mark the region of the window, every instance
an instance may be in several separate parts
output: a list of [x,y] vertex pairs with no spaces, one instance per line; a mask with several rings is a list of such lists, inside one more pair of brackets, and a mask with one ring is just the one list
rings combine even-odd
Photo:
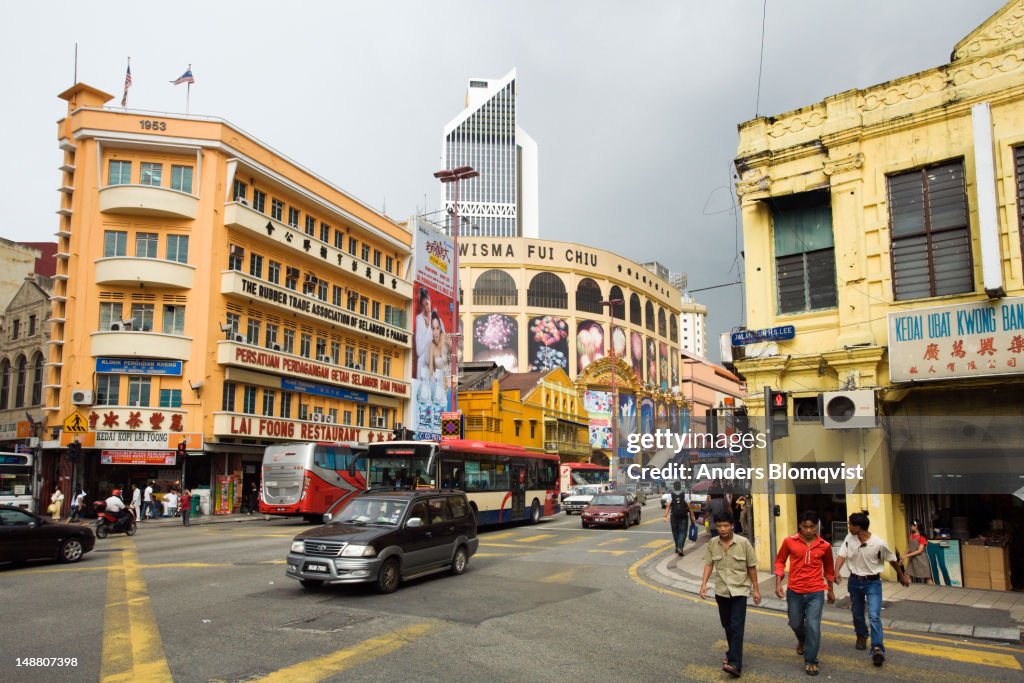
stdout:
[[374,374],[378,374],[379,368],[379,354],[375,353],[370,354],[370,362],[369,371]]
[[128,381],[128,406],[135,406],[148,407],[150,403],[151,377],[141,376],[129,376]]
[[156,163],[142,162],[140,165],[140,185],[160,186],[162,179],[162,164]]
[[35,336],[37,329],[37,316],[33,314],[29,316],[29,323],[28,336]]
[[380,318],[380,302],[376,301],[373,301],[371,307],[371,315],[374,319],[379,320]]
[[223,386],[222,399],[222,404],[221,411],[234,412],[235,402],[236,384],[232,382],[225,382]]
[[390,324],[403,329],[406,327],[406,313],[404,309],[396,306],[386,305],[384,321]]
[[132,304],[131,311],[132,330],[137,331],[144,331],[148,332],[153,330],[154,318],[154,304]]
[[284,331],[283,342],[282,346],[284,352],[291,354],[295,353],[294,352],[295,334],[295,330],[291,328],[286,328]]
[[352,425],[352,410],[344,410],[343,413],[343,425]]
[[567,294],[563,283],[559,277],[551,273],[544,272],[536,275],[531,279],[527,294],[527,304],[530,307],[567,309]]
[[1016,194],[1019,217],[1020,235],[1021,245],[1024,245],[1024,146],[1014,148],[1014,155],[1016,171],[1017,190]]
[[131,161],[120,161],[110,160],[108,168],[108,185],[131,184]]
[[382,254],[380,250],[375,249],[373,252],[373,265],[379,269],[381,265]]
[[274,284],[280,284],[280,277],[281,263],[271,260],[268,263],[268,281]]
[[345,367],[353,367],[355,363],[355,350],[353,346],[348,345],[345,349]]
[[292,394],[289,392],[282,392],[281,403],[281,418],[290,418],[291,416]]
[[326,302],[328,299],[328,284],[325,280],[321,279],[317,283],[317,298],[322,301]]
[[837,303],[837,295],[831,211],[829,192],[807,192],[789,196],[773,198],[771,202],[776,268],[777,305],[779,313],[791,313],[835,307]]
[[609,292],[609,300],[621,300],[623,303],[611,307],[612,309],[611,313],[612,317],[616,319],[625,320],[625,298],[620,287],[613,285]]
[[257,389],[255,386],[245,385],[243,389],[243,403],[242,412],[246,414],[256,414]]
[[279,325],[268,323],[266,327],[265,342],[266,348],[272,348],[278,341]]
[[642,325],[642,308],[639,296],[634,292],[630,297],[630,301],[629,305],[630,309],[630,323],[636,325]]
[[891,251],[894,298],[898,300],[932,297],[973,291],[974,287],[969,222],[963,163],[962,159],[888,177],[892,246]]
[[300,340],[300,351],[299,353],[302,357],[309,358],[311,354],[312,338],[310,334],[305,333],[301,333]]
[[301,402],[301,399],[300,399],[298,411],[298,420],[306,420],[308,416],[309,408],[307,404]]
[[9,408],[10,383],[12,371],[10,361],[5,358],[0,363],[0,410]]
[[367,367],[367,351],[364,349],[360,349],[358,352],[358,369],[365,371]]
[[250,256],[250,266],[249,271],[251,275],[257,278],[262,278],[263,264],[263,256],[253,253]]
[[232,197],[234,201],[245,201],[247,196],[247,185],[236,179],[233,184]]
[[275,198],[276,199],[272,199],[271,206],[271,218],[278,221],[282,221],[283,211],[284,207],[284,203],[280,200]]
[[316,220],[314,217],[307,215],[305,218],[305,234],[312,237],[315,233]]
[[177,408],[181,407],[181,389],[161,389],[159,393],[159,407],[164,408]]
[[655,331],[656,328],[655,313],[653,305],[651,301],[647,301],[645,305],[645,325],[648,330]]
[[266,195],[264,192],[260,191],[254,189],[253,196],[253,208],[262,213],[265,213]]
[[119,405],[119,397],[120,375],[97,375],[97,388],[96,399],[97,405]]
[[383,368],[382,372],[384,376],[391,376],[391,356],[384,356],[383,361]]
[[264,389],[263,394],[262,415],[270,417],[274,417],[274,408],[276,396],[276,392],[269,389]]
[[173,335],[183,335],[184,331],[185,305],[163,305],[163,333]]
[[334,236],[334,247],[339,250],[343,250],[344,237],[341,231],[335,230],[333,234]]
[[357,253],[357,245],[358,243],[355,237],[349,237],[348,242],[348,251],[350,255],[355,256]]
[[365,421],[366,411],[364,405],[358,405],[356,408],[356,426],[362,427],[365,426]]
[[340,364],[341,350],[341,346],[340,342],[331,342],[331,353],[330,355],[333,363],[337,365]]
[[296,290],[299,276],[299,269],[289,266],[286,269],[286,273],[285,286],[289,289]]
[[667,321],[664,309],[659,307],[658,314],[658,334],[663,337],[667,336]]
[[577,284],[576,299],[576,310],[579,311],[599,314],[603,312],[601,289],[594,280],[589,278],[584,278]]
[[343,288],[334,284],[332,287],[332,304],[337,307],[342,307]]
[[678,342],[678,330],[677,319],[676,315],[672,314],[669,318],[669,323],[670,341],[674,342]]
[[368,303],[369,301],[367,297],[363,297],[361,296],[359,300],[359,312],[361,316],[366,316],[368,311]]
[[118,322],[122,320],[122,303],[102,302],[100,303],[99,326],[99,331],[110,331],[112,322]]
[[327,340],[319,336],[316,340],[316,356],[318,360],[323,356],[327,355],[326,351],[327,349]]
[[300,214],[299,210],[293,207],[288,207],[288,225],[292,227],[298,228],[299,224],[299,218]]
[[370,258],[370,246],[364,243],[361,247],[360,256],[363,261],[369,262]]
[[246,343],[253,345],[258,345],[261,331],[261,321],[249,318],[247,324]]
[[227,325],[229,326],[230,330],[228,334],[229,338],[232,338],[239,333],[240,323],[241,318],[240,315],[232,313],[227,313],[226,318]]
[[104,231],[104,246],[103,257],[110,257],[125,256],[127,244],[127,231]]
[[244,255],[244,249],[237,245],[232,244],[229,248],[229,261],[228,266],[229,270],[241,271],[242,270]]
[[359,297],[357,293],[350,291],[348,296],[347,305],[348,310],[355,312],[357,307]]
[[518,294],[516,284],[511,275],[504,271],[494,269],[483,272],[476,281],[473,291],[473,305],[498,306],[515,306],[518,302]]
[[136,257],[143,258],[157,258],[158,254],[158,235],[155,233],[140,232],[136,234]]
[[167,260],[182,263],[188,263],[188,252],[189,238],[185,235],[167,235],[167,243],[166,256]]
[[325,223],[320,223],[320,239],[322,242],[329,243],[330,237],[331,227]]
[[394,258],[388,255],[385,259],[385,269],[388,273],[392,273],[394,265]]
[[20,335],[20,319],[13,319],[11,327],[11,337],[12,341],[18,339]]
[[33,371],[32,388],[30,405],[41,405],[42,401],[42,391],[44,364],[42,354],[36,354],[33,364]]
[[172,165],[171,168],[172,173],[171,178],[171,189],[191,194],[192,190],[193,167],[189,166],[176,165]]

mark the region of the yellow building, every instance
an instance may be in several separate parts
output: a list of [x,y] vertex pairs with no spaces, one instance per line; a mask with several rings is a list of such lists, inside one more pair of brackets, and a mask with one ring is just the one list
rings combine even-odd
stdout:
[[[206,486],[219,475],[243,476],[246,490],[258,475],[262,447],[275,441],[369,441],[384,439],[403,418],[409,391],[407,363],[411,285],[405,274],[411,251],[411,235],[397,224],[228,122],[204,117],[141,113],[103,107],[112,96],[80,83],[60,95],[68,104],[68,115],[58,123],[58,140],[63,153],[58,259],[45,402],[51,456],[76,437],[84,447],[84,481],[95,495],[107,486],[150,479]],[[189,455],[175,453],[182,442]]]
[[[793,325],[792,340],[752,343],[735,366],[748,379],[750,415],[764,414],[763,387],[788,391],[789,436],[775,441],[774,461],[805,465],[842,462],[867,466],[867,480],[780,495],[779,538],[796,528],[795,516],[804,506],[826,511],[840,525],[852,511],[868,510],[875,531],[901,550],[907,548],[907,522],[920,518],[929,532],[947,529],[955,539],[1005,537],[1006,528],[1024,528],[1021,500],[1013,495],[1022,467],[1021,407],[1024,403],[1024,278],[1021,249],[1024,154],[1024,42],[1019,31],[1024,1],[1008,4],[954,47],[950,63],[868,88],[841,92],[797,110],[741,123],[736,163],[746,251],[747,321],[753,331]],[[1024,558],[1019,541],[992,562],[987,586],[963,545],[962,584],[1009,588],[1000,565],[1013,565],[1013,584],[1024,584]],[[762,569],[769,565],[767,503],[756,495],[758,554]],[[825,417],[818,416],[818,397],[824,392],[841,392],[824,396]],[[843,405],[855,419],[844,421]]]

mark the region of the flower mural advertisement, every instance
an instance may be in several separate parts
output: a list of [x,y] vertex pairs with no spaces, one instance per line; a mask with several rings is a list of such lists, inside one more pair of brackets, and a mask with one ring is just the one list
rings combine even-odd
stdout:
[[627,332],[624,328],[617,326],[611,326],[611,349],[614,353],[614,357],[628,361]]
[[501,314],[489,314],[475,317],[473,328],[473,359],[477,361],[484,361],[489,360],[501,365],[511,372],[518,372],[518,323],[515,318]]
[[661,342],[663,343],[659,343],[659,377],[660,385],[663,390],[667,390],[669,386],[670,373],[669,372],[669,363],[668,344]]
[[648,337],[646,344],[647,374],[646,383],[656,386],[659,384],[658,375],[657,344],[654,339]]
[[440,439],[441,413],[449,410],[452,387],[452,341],[449,335],[454,323],[454,250],[452,240],[429,225],[417,222],[414,273],[414,294],[415,316],[413,331],[412,407],[408,428],[415,433],[417,439]]
[[578,323],[576,339],[577,361],[577,373],[582,373],[591,363],[605,357],[604,330],[601,324],[592,320],[585,320]]
[[644,343],[642,334],[635,332],[630,332],[630,360],[633,370],[636,374],[640,382],[644,383]]
[[568,371],[568,357],[569,353],[568,338],[568,325],[564,319],[551,316],[532,318],[529,322],[528,349],[530,371],[545,371],[560,367]]

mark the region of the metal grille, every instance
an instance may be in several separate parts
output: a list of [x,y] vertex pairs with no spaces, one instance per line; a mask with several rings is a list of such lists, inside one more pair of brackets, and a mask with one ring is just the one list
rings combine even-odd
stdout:
[[347,544],[343,542],[312,540],[304,540],[304,554],[308,556],[325,557],[338,557]]

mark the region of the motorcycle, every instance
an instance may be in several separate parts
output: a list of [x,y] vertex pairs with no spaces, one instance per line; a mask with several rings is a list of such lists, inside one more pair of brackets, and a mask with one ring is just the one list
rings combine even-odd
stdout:
[[124,533],[129,536],[133,536],[137,530],[137,523],[130,511],[126,510],[121,513],[106,512],[106,501],[98,501],[94,502],[97,514],[96,537],[102,539],[107,537],[112,533]]

